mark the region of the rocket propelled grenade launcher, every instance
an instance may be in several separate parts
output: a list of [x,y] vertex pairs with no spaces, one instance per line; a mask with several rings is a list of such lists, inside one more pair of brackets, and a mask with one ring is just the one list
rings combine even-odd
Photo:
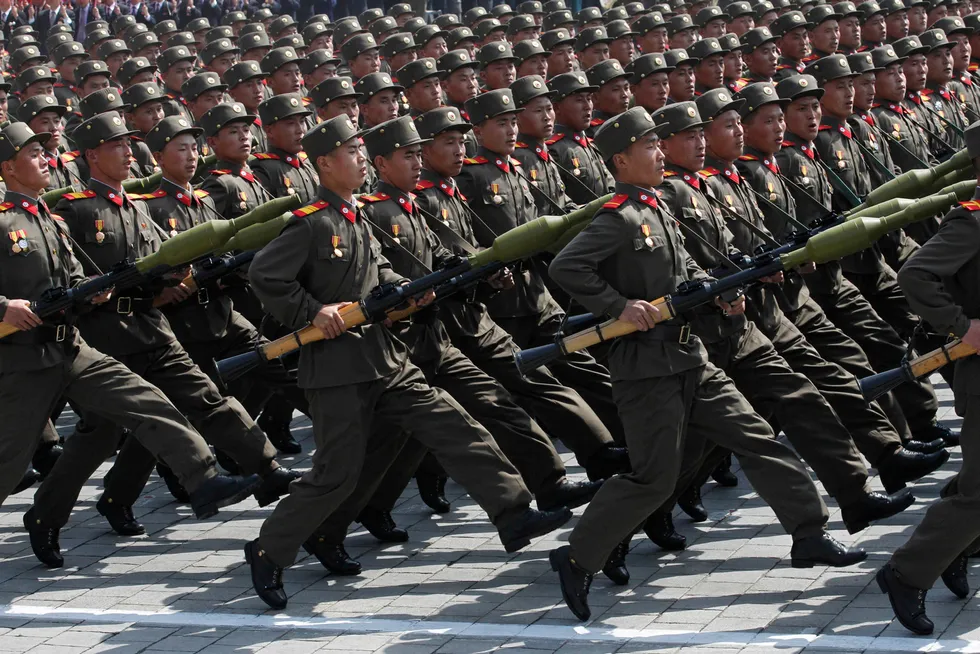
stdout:
[[911,360],[903,360],[900,367],[861,379],[859,383],[862,393],[867,402],[871,402],[906,382],[914,382],[938,370],[947,364],[959,359],[977,354],[977,350],[958,339],[940,348]]
[[[341,315],[347,328],[387,319],[397,309],[401,317],[409,312],[409,301],[422,296],[428,291],[444,285],[454,285],[456,290],[468,286],[502,268],[506,263],[528,257],[545,250],[568,230],[588,221],[612,195],[608,195],[564,216],[543,216],[516,227],[497,237],[490,247],[466,258],[459,258],[440,269],[403,285],[386,284],[375,288],[369,296],[340,310]],[[253,351],[216,362],[216,366],[220,379],[226,384],[237,379],[265,362],[285,355],[305,345],[324,339],[323,333],[312,324],[291,334],[259,347]],[[448,293],[449,286],[443,286]]]
[[917,198],[932,188],[935,183],[949,173],[959,171],[971,165],[971,160],[965,148],[943,163],[931,169],[916,169],[910,170],[883,184],[869,193],[862,204],[847,212],[847,216],[856,215],[873,206],[895,198]]

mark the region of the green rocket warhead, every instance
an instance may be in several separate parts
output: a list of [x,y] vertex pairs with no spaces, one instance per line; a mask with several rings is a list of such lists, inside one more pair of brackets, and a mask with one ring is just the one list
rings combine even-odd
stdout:
[[496,238],[491,247],[468,257],[474,269],[495,261],[514,261],[548,249],[554,243],[562,238],[566,231],[577,225],[587,223],[605,202],[612,198],[611,194],[593,201],[581,208],[561,216],[543,216],[507,231]]
[[975,182],[976,177],[971,167],[961,169],[952,171],[936,179],[926,194],[933,194],[948,186],[953,185],[962,181],[972,180]]
[[935,194],[943,194],[954,193],[960,201],[965,201],[971,199],[976,191],[977,184],[971,173],[971,179],[964,180],[947,186],[937,191]]
[[238,251],[258,250],[262,248],[277,236],[293,217],[292,212],[286,212],[272,219],[246,227],[236,234],[224,244],[219,253]]
[[66,187],[60,188],[45,192],[40,196],[40,200],[49,206],[53,207],[61,198],[65,194],[70,193],[74,191],[73,187],[70,186]]
[[160,266],[177,267],[218,251],[235,234],[234,227],[231,221],[223,220],[213,220],[201,224],[168,239],[162,243],[158,251],[137,261],[136,266],[142,273]]
[[230,221],[234,225],[236,234],[247,227],[265,222],[274,218],[282,214],[299,208],[303,203],[300,197],[296,195],[292,195],[270,200],[260,205],[254,209]]
[[924,194],[938,180],[948,174],[962,169],[971,165],[971,159],[964,148],[945,162],[931,169],[916,169],[908,171],[891,180],[869,193],[864,203],[849,211],[847,215],[853,215],[877,204],[897,197],[914,198]]
[[877,217],[886,216],[896,212],[901,211],[914,204],[916,200],[905,198],[893,198],[893,199],[883,202],[854,213],[847,214],[847,219],[851,219],[859,217]]

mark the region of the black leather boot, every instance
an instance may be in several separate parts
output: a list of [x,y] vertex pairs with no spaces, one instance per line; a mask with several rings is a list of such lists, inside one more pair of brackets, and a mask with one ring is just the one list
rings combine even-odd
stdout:
[[287,604],[287,597],[284,591],[282,580],[283,569],[270,560],[266,554],[259,546],[257,539],[246,544],[244,548],[245,558],[251,569],[251,575],[253,586],[258,596],[269,606],[274,609],[284,609]]
[[904,488],[905,484],[919,479],[933,472],[943,465],[949,458],[949,452],[945,449],[929,454],[918,452],[913,452],[904,448],[900,448],[880,462],[877,467],[882,483],[888,493],[893,493]]
[[729,454],[719,463],[715,470],[711,473],[711,477],[720,485],[726,487],[734,487],[738,485],[738,477],[731,471],[732,463],[732,455]]
[[615,546],[602,570],[602,571],[615,585],[628,585],[630,578],[630,574],[626,565],[626,559],[632,537],[632,534]]
[[218,475],[207,480],[194,492],[190,494],[190,503],[198,519],[205,519],[216,515],[220,508],[238,503],[255,492],[261,482],[259,475],[252,475],[245,477],[231,477]]
[[540,511],[527,507],[500,519],[497,525],[499,537],[508,553],[516,552],[529,544],[532,539],[546,534],[561,527],[571,519],[572,515],[571,511],[566,508],[550,511]]
[[854,534],[868,527],[871,522],[882,520],[905,510],[914,503],[915,498],[907,488],[891,495],[887,495],[877,492],[866,493],[858,501],[841,506],[842,519],[849,533]]
[[925,610],[926,591],[910,586],[902,581],[890,563],[879,570],[876,576],[877,583],[882,592],[888,595],[893,611],[901,624],[914,633],[921,635],[933,634],[934,624],[927,616]]
[[591,456],[585,466],[588,478],[592,481],[603,480],[618,474],[630,471],[631,467],[627,448],[617,446],[613,443],[609,443]]
[[342,544],[331,544],[326,542],[320,537],[313,535],[303,544],[304,550],[315,557],[327,570],[338,576],[352,576],[360,574],[362,567],[360,563],[350,557]]
[[368,506],[363,509],[356,521],[363,526],[378,540],[382,542],[400,543],[408,541],[409,537],[408,532],[404,529],[399,528],[393,519],[389,511],[384,511]]
[[791,566],[795,568],[810,568],[816,565],[826,565],[834,567],[846,567],[864,561],[867,557],[867,552],[861,549],[848,548],[824,531],[820,536],[809,537],[794,541],[791,550]]
[[589,502],[602,485],[603,480],[593,481],[572,481],[564,477],[552,487],[537,493],[536,498],[536,503],[539,509],[545,511],[564,507],[571,509],[576,508]]
[[451,509],[450,503],[445,497],[445,488],[448,478],[443,475],[439,475],[423,473],[417,473],[415,477],[417,483],[419,494],[424,503],[432,509],[435,513],[442,514],[448,513]]
[[55,443],[41,443],[38,446],[32,458],[32,464],[34,469],[39,473],[42,480],[48,475],[63,452],[62,445]]
[[581,568],[571,559],[569,546],[566,545],[550,552],[549,559],[552,569],[558,573],[562,594],[566,604],[573,614],[582,621],[588,620],[592,614],[588,605],[588,593],[594,576]]
[[708,516],[707,512],[702,502],[700,484],[694,483],[685,490],[677,499],[677,505],[690,517],[693,522],[703,522],[707,520]]
[[289,486],[291,482],[302,477],[302,473],[280,466],[279,467],[265,475],[262,479],[260,486],[256,490],[254,495],[260,507],[264,507],[276,501],[281,497],[289,493]]
[[686,547],[686,537],[676,531],[673,524],[671,512],[667,511],[657,511],[646,520],[643,527],[645,533],[652,542],[665,551],[683,551]]
[[177,476],[169,467],[159,461],[156,466],[157,473],[165,483],[168,490],[178,503],[190,503],[190,495],[180,482]]
[[[263,430],[270,441],[280,453],[289,454],[297,454],[302,452],[302,446],[293,438],[290,428],[292,408],[290,406],[290,415],[286,417],[284,411],[282,416],[276,407],[267,406],[257,420],[258,426]],[[273,396],[269,404],[283,400]]]
[[97,503],[96,506],[98,512],[107,519],[112,529],[118,534],[124,536],[135,536],[145,534],[145,529],[143,525],[135,519],[131,506],[126,506],[115,503],[111,498],[106,498],[104,494]]
[[964,553],[955,558],[941,575],[942,580],[948,589],[961,599],[966,599],[970,593],[967,568],[968,562],[968,558]]
[[40,473],[34,468],[30,466],[24,474],[20,481],[11,492],[11,494],[17,494],[31,487],[41,479]]
[[25,528],[28,532],[32,551],[39,561],[49,568],[61,568],[64,564],[64,559],[60,551],[60,544],[59,540],[60,528],[47,526],[35,517],[35,510],[32,506],[24,515],[23,519]]

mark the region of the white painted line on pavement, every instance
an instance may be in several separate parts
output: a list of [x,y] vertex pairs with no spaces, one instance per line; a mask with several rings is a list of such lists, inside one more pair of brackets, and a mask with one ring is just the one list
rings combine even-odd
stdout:
[[460,621],[397,620],[366,618],[293,617],[287,614],[265,615],[163,611],[114,610],[59,608],[14,604],[0,606],[0,616],[55,621],[83,621],[99,623],[126,623],[188,627],[208,627],[258,629],[301,629],[326,633],[379,633],[451,636],[463,638],[493,638],[585,642],[593,641],[668,645],[791,648],[805,648],[810,650],[945,653],[980,654],[980,641],[953,639],[938,640],[912,637],[874,637],[834,635],[707,631],[660,629],[633,629],[602,627],[479,623]]

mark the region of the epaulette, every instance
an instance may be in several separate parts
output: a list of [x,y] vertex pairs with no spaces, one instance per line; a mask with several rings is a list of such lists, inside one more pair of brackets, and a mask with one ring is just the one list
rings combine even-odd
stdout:
[[972,212],[975,211],[980,211],[980,202],[976,201],[966,201],[958,203],[962,207]]
[[560,133],[554,135],[550,138],[544,142],[548,145],[552,145],[557,142],[564,138],[564,133]]
[[595,126],[602,125],[605,121],[605,119],[601,118],[593,118],[590,122],[590,126]]
[[158,189],[158,190],[152,193],[143,194],[140,199],[144,199],[148,200],[150,199],[166,197],[167,195],[166,191],[162,189]]
[[757,161],[759,160],[757,156],[749,154],[744,154],[740,156],[739,155],[739,160],[744,161]]
[[364,202],[371,203],[390,199],[390,196],[382,192],[378,192],[373,194],[364,194],[358,198]]
[[209,197],[209,192],[203,190],[197,189],[194,190],[194,195],[198,198],[202,198]]
[[212,169],[210,172],[211,175],[219,176],[221,175],[230,174],[231,171],[227,169]]
[[8,210],[14,206],[15,206],[13,202],[5,202],[1,204],[0,205],[0,212],[3,212]]
[[50,216],[55,220],[61,222],[65,222],[63,217],[59,215],[54,213],[50,213]]
[[968,70],[972,72],[976,72],[976,71],[980,70],[980,62],[974,61],[976,60],[971,60],[970,64],[968,66]]
[[126,193],[127,198],[132,201],[139,200],[147,200],[155,196],[155,194],[146,194]]
[[420,180],[416,186],[416,190],[419,191],[435,187],[435,183],[430,180]]
[[521,162],[517,159],[513,157],[510,157],[510,163],[516,166],[522,166]]
[[489,162],[488,158],[481,156],[470,158],[464,158],[464,164],[472,165],[479,164],[484,164]]
[[309,97],[303,97],[302,100],[304,106],[308,106],[312,103],[312,99]]
[[293,211],[293,215],[298,217],[307,216],[330,205],[326,202],[321,200],[317,202]]
[[63,163],[68,163],[73,161],[80,156],[80,151],[76,150],[77,151],[66,152],[61,155],[61,159]]
[[713,167],[707,167],[699,171],[702,176],[709,177],[720,174],[719,170]]
[[65,199],[71,201],[82,199],[96,197],[96,192],[92,190],[87,190],[82,192],[77,192],[67,193],[62,196]]
[[677,175],[678,174],[674,171],[665,171],[663,175],[665,178],[668,177],[672,177]]
[[299,159],[303,160],[307,160],[308,156],[306,152],[304,151],[300,151],[297,155]]
[[612,199],[604,204],[602,208],[607,209],[617,209],[630,198],[627,194],[616,194]]
[[52,85],[56,88],[64,88],[65,86],[66,85],[62,82],[56,82]]
[[257,153],[252,156],[256,159],[261,160],[277,160],[281,158],[278,155],[270,153]]
[[524,149],[529,148],[529,145],[525,143],[518,141],[514,144],[516,148],[522,148]]

